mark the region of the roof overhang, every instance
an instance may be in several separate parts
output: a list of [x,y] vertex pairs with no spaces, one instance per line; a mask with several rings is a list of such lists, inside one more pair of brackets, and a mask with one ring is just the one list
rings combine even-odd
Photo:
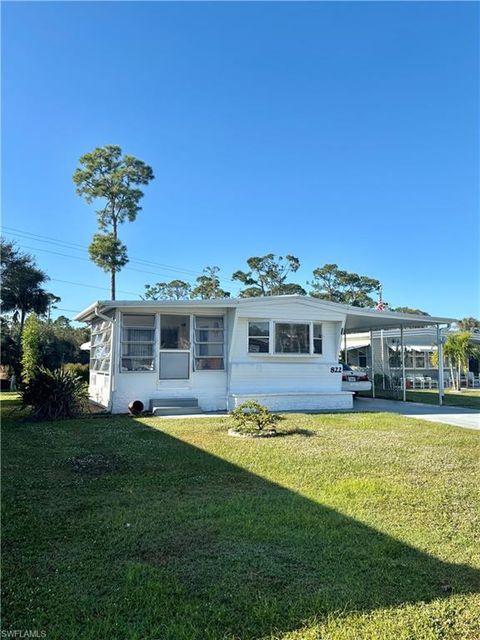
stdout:
[[384,311],[379,311],[372,309],[349,307],[345,325],[345,333],[357,333],[384,329],[407,328],[416,328],[442,324],[447,326],[455,321],[452,318],[417,315]]
[[88,322],[96,317],[96,312],[105,313],[114,309],[120,308],[137,309],[143,311],[154,310],[164,308],[182,308],[203,307],[226,308],[236,306],[237,299],[223,298],[222,299],[206,300],[161,300],[157,301],[153,300],[115,300],[97,301],[76,315],[73,319],[79,322]]
[[331,302],[308,296],[290,295],[292,296],[275,296],[244,298],[225,298],[209,300],[168,300],[154,301],[136,300],[97,301],[75,316],[74,320],[88,322],[95,318],[98,312],[104,313],[117,308],[125,308],[142,310],[182,308],[215,308],[219,309],[234,308],[244,305],[250,305],[280,302],[301,303],[306,304],[337,313],[339,318],[345,318],[345,333],[356,333],[384,329],[404,327],[421,327],[439,324],[449,325],[455,321],[451,318],[437,317],[399,313],[357,307]]

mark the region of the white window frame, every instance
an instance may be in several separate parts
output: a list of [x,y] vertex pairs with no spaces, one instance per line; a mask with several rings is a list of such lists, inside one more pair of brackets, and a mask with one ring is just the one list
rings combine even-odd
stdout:
[[[193,315],[192,331],[193,331],[191,346],[192,353],[191,360],[191,364],[192,368],[195,373],[205,373],[210,372],[217,373],[226,371],[226,359],[227,355],[226,340],[226,316],[223,314],[212,314],[198,315]],[[221,344],[223,347],[223,352],[221,356],[207,356],[197,355],[196,347],[201,344]],[[203,331],[201,330],[212,331],[222,331],[223,335],[223,340],[213,342],[197,341],[197,331]],[[223,362],[223,367],[220,369],[197,369],[196,361],[202,359],[217,359],[221,358]],[[216,328],[211,329],[207,328],[197,327],[197,319],[201,319],[204,318],[222,318],[222,329]]]
[[[156,349],[158,328],[157,327],[157,313],[148,313],[122,312],[120,316],[120,324],[119,347],[120,352],[118,368],[121,374],[149,374],[157,372],[157,364]],[[149,330],[153,330],[153,341],[129,341],[123,339],[123,333],[125,328]],[[123,354],[123,344],[148,344],[152,345],[152,356],[131,356]],[[124,359],[152,360],[154,368],[146,370],[123,370],[122,363]],[[137,316],[154,317],[154,321],[153,326],[124,327],[124,316]]]
[[[261,318],[247,318],[247,332],[246,349],[247,355],[255,358],[264,357],[287,358],[324,358],[324,345],[323,322],[314,320],[304,321],[306,320],[280,320]],[[275,328],[276,324],[288,324],[309,325],[309,353],[284,353],[275,351]],[[269,323],[269,334],[268,338],[269,344],[269,352],[249,352],[249,345],[250,337],[255,337],[250,335],[250,323],[261,323],[259,322]],[[320,331],[322,343],[322,353],[314,353],[314,325],[321,327]],[[267,336],[260,336],[266,339]]]
[[[110,375],[112,352],[112,323],[105,320],[100,319],[91,324],[90,331],[90,352],[89,369],[91,373],[103,375]],[[100,346],[104,346],[108,347],[108,353],[101,358],[92,358],[93,350]],[[93,368],[92,365],[93,361],[108,361],[108,365],[107,370],[103,371]],[[102,335],[102,340],[94,345],[93,336]],[[99,326],[99,329],[94,329],[95,324]],[[106,340],[104,334],[109,334]]]

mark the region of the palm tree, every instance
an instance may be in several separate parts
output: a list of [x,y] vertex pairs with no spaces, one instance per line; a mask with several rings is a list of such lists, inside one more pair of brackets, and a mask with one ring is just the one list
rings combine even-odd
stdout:
[[448,357],[452,371],[452,378],[455,391],[461,391],[461,376],[462,372],[468,372],[469,360],[470,356],[477,356],[479,349],[471,343],[472,333],[468,331],[462,331],[449,334],[445,342],[444,349],[445,356]]
[[1,272],[2,286],[1,299],[3,312],[13,312],[13,320],[20,323],[20,333],[22,332],[26,316],[30,311],[41,315],[47,312],[50,300],[49,295],[42,285],[48,281],[48,276],[36,266],[34,260],[30,255],[20,253],[13,243],[1,240]]

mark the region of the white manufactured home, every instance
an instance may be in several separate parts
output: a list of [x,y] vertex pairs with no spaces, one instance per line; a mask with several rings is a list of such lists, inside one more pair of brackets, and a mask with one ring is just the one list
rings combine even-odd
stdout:
[[351,307],[304,296],[272,296],[252,298],[175,301],[97,301],[76,316],[75,320],[88,322],[91,328],[90,395],[92,400],[115,413],[125,413],[130,401],[139,400],[148,408],[184,402],[203,411],[229,410],[248,399],[254,399],[277,411],[347,409],[352,408],[352,393],[341,390],[342,369],[339,360],[343,333],[406,326],[447,323],[450,319],[416,316]]

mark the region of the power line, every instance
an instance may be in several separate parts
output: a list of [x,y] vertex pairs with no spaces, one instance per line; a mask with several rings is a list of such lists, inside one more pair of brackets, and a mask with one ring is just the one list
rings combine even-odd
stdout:
[[[55,245],[78,251],[88,251],[85,246],[69,241],[65,241],[51,237],[22,230],[7,226],[2,227],[11,235],[20,237],[24,239],[31,239],[46,243]],[[145,266],[159,267],[173,272],[193,275],[197,277],[200,272],[185,268],[181,268],[163,263],[159,263],[148,260],[135,258],[130,258],[129,262]],[[157,274],[152,272],[143,271],[146,274],[167,276],[171,275],[162,273]],[[218,278],[223,282],[228,282],[231,287],[231,282],[227,279],[223,278]],[[136,270],[130,267],[126,268],[130,270]],[[135,271],[142,272],[140,269]],[[42,250],[33,248],[33,250]]]
[[[50,278],[51,281],[60,282],[73,285],[103,290],[106,291],[110,291],[109,288],[93,285],[91,285],[84,283],[54,278]],[[138,296],[138,293],[131,292],[122,290],[117,290],[118,293],[125,293],[123,294]]]
[[[83,260],[81,261],[91,262],[88,258],[81,256],[77,256],[73,255],[50,250],[39,247],[34,247],[23,245],[22,248],[34,251],[39,251],[72,259]],[[167,274],[158,272],[147,271],[142,269],[138,269],[131,267],[125,267],[125,270],[130,271],[152,275],[158,277],[171,277],[171,274]],[[9,236],[11,232],[7,232]]]

